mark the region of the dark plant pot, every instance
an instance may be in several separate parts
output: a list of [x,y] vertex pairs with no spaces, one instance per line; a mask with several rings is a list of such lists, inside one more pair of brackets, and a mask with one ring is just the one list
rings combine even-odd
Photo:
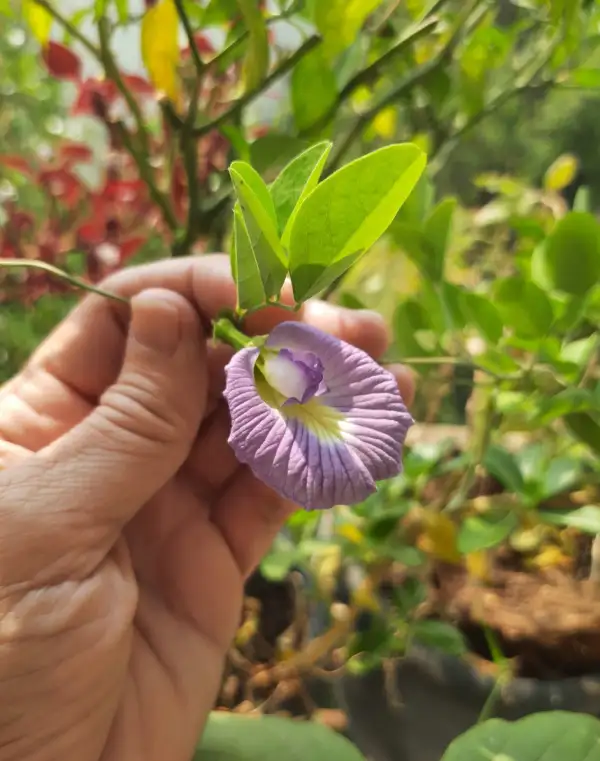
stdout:
[[[401,705],[393,705],[389,698],[384,675],[380,668],[361,676],[346,675],[337,686],[338,699],[349,717],[349,735],[370,761],[439,761],[450,742],[476,723],[494,685],[492,678],[482,676],[466,662],[434,650],[415,648],[395,668],[396,697],[401,698]],[[552,681],[519,678],[514,680],[497,693],[489,715],[514,721],[532,713],[552,710],[566,710],[600,716],[600,677],[596,675]]]

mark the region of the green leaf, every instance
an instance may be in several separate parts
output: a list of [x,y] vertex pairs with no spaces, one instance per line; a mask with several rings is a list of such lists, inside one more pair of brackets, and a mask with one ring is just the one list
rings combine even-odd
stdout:
[[249,165],[242,162],[233,162],[229,169],[248,233],[251,246],[258,265],[265,294],[268,298],[278,295],[286,275],[285,254],[279,240],[276,225],[275,210],[268,189],[260,177]]
[[234,240],[231,253],[232,261],[232,270],[237,290],[237,304],[240,309],[245,310],[255,308],[265,303],[266,298],[260,271],[241,210],[237,208],[234,211]]
[[449,197],[444,199],[438,204],[434,208],[426,219],[424,225],[424,233],[428,246],[430,257],[430,270],[432,279],[436,282],[443,280],[446,251],[451,234],[453,217],[456,206],[456,198]]
[[348,309],[354,309],[363,310],[367,308],[364,302],[352,293],[348,292],[342,292],[338,299],[338,303],[342,306]]
[[462,554],[468,554],[497,546],[507,538],[518,525],[518,518],[514,512],[504,512],[500,511],[496,514],[481,516],[468,516],[459,528],[457,543],[458,550]]
[[290,237],[290,271],[296,300],[305,300],[332,282],[366,251],[383,234],[414,187],[425,166],[425,154],[414,144],[403,144],[387,146],[354,161],[339,170],[317,186],[304,200],[295,218]]
[[272,168],[281,168],[309,146],[307,142],[292,136],[274,132],[270,133],[255,140],[250,146],[250,164],[262,175]]
[[554,525],[565,526],[574,528],[585,533],[594,534],[600,534],[600,507],[595,505],[588,505],[572,510],[542,510],[538,511],[538,516],[545,522]]
[[420,620],[415,622],[411,630],[412,639],[424,645],[436,648],[452,655],[459,656],[467,652],[467,646],[463,635],[456,627],[446,622],[431,620]]
[[571,712],[551,711],[531,715],[514,722],[492,719],[476,725],[451,743],[441,761],[543,761],[600,761],[600,722],[597,718]]
[[487,450],[484,459],[483,464],[487,471],[509,490],[517,494],[523,493],[525,486],[524,481],[516,459],[509,451],[500,446],[490,445]]
[[246,91],[251,91],[255,89],[261,84],[267,73],[269,65],[269,53],[268,34],[264,16],[260,6],[257,0],[237,0],[238,7],[242,14],[247,29],[249,33],[249,43],[243,67],[243,78]]
[[320,45],[303,57],[294,68],[291,78],[291,101],[295,125],[298,131],[306,131],[320,123],[335,103],[338,96],[336,78],[325,58]]
[[315,8],[315,23],[324,40],[324,48],[327,56],[330,60],[347,48],[354,42],[368,16],[381,5],[383,0],[327,0],[326,2],[318,1]]
[[117,11],[118,19],[120,23],[125,23],[128,18],[128,0],[115,0],[115,3]]
[[279,229],[282,233],[281,243],[285,247],[289,246],[290,231],[300,205],[310,192],[317,186],[326,161],[332,146],[331,142],[321,142],[311,147],[292,160],[282,171],[270,187],[270,194],[273,200]]
[[600,454],[600,426],[596,420],[589,414],[584,412],[565,414],[564,421],[567,427],[573,435],[592,449],[596,454]]
[[585,212],[571,212],[560,220],[547,238],[543,247],[543,261],[545,270],[552,287],[569,294],[582,296],[600,280],[600,226],[593,215]]
[[571,458],[563,457],[561,458],[553,458],[549,463],[545,471],[542,476],[543,482],[543,487],[542,498],[548,498],[555,495],[565,493],[581,481],[581,469],[579,460],[575,460]]
[[517,276],[499,280],[494,292],[499,312],[505,323],[513,329],[518,336],[526,338],[536,338],[547,334],[553,322],[553,314],[551,302],[545,292],[534,283]]
[[298,553],[291,549],[289,550],[276,550],[271,552],[264,557],[260,565],[261,574],[267,579],[271,581],[280,581],[285,579],[288,575],[292,567],[298,560]]
[[213,712],[210,717],[203,734],[201,743],[192,761],[280,761],[284,758],[289,761],[364,761],[364,757],[350,741],[322,725],[315,722],[304,722],[273,716],[250,717],[224,712]]
[[497,309],[489,299],[474,292],[464,291],[461,294],[461,307],[466,321],[474,326],[490,343],[494,344],[498,342],[502,336],[503,330],[503,323]]
[[591,393],[587,390],[574,387],[569,387],[550,398],[545,398],[540,405],[537,417],[537,423],[540,425],[545,425],[570,413],[584,412],[595,408],[594,399]]
[[581,67],[572,71],[567,80],[579,88],[587,88],[595,90],[600,88],[600,68],[587,68]]
[[39,5],[33,0],[22,0],[22,10],[23,16],[36,40],[44,47],[49,40],[51,30],[53,23],[53,18],[49,11],[45,8]]

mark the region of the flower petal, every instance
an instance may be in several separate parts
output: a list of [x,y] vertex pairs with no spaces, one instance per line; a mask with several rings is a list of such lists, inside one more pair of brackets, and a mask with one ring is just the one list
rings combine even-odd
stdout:
[[293,405],[279,409],[263,399],[256,385],[254,369],[259,353],[258,349],[245,349],[234,355],[227,368],[226,398],[230,408],[232,424],[229,442],[241,463],[248,463],[255,475],[283,496],[309,509],[323,509],[338,504],[355,504],[376,490],[375,482],[395,475],[401,470],[401,449],[407,431],[413,421],[402,401],[394,377],[363,352],[333,337],[300,323],[283,323],[273,330],[266,342],[267,347],[313,352],[323,363],[327,392],[304,405]]

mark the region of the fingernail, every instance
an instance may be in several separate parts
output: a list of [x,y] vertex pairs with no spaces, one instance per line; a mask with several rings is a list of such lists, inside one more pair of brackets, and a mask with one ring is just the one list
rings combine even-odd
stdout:
[[180,314],[178,306],[169,300],[169,295],[162,292],[146,291],[134,297],[131,302],[132,310],[132,317],[130,327],[132,337],[140,344],[153,351],[168,357],[173,355],[179,346],[182,337]]

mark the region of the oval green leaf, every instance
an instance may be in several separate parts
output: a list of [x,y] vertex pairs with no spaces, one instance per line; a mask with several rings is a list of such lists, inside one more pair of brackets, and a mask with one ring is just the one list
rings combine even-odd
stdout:
[[579,296],[583,295],[600,281],[600,225],[593,215],[585,212],[571,212],[558,222],[547,239],[543,248],[545,270],[553,287],[566,293]]
[[595,717],[570,712],[552,711],[532,715],[515,722],[492,719],[477,725],[451,743],[441,761],[542,761],[600,761],[600,721]]
[[536,338],[547,334],[553,322],[553,315],[552,304],[544,291],[534,283],[519,276],[515,276],[499,281],[494,294],[497,300],[497,307],[505,323],[513,329],[518,336],[526,338]]
[[514,512],[501,512],[496,515],[476,516],[468,516],[460,527],[457,540],[457,546],[460,554],[468,554],[495,547],[505,540],[518,525],[518,519]]
[[251,243],[241,210],[237,208],[234,211],[234,239],[231,253],[232,263],[232,273],[236,283],[238,308],[245,310],[253,309],[265,303],[266,297],[259,266]]
[[367,250],[386,230],[415,185],[425,168],[426,160],[425,153],[414,144],[399,144],[385,147],[352,162],[336,172],[315,188],[306,198],[300,207],[291,229],[290,240],[290,271],[295,296],[298,301],[306,299],[331,283]]
[[250,717],[224,712],[213,712],[204,731],[201,744],[196,753],[193,761],[264,761],[308,761],[364,761],[364,758],[357,748],[345,738],[320,724],[272,716]]

